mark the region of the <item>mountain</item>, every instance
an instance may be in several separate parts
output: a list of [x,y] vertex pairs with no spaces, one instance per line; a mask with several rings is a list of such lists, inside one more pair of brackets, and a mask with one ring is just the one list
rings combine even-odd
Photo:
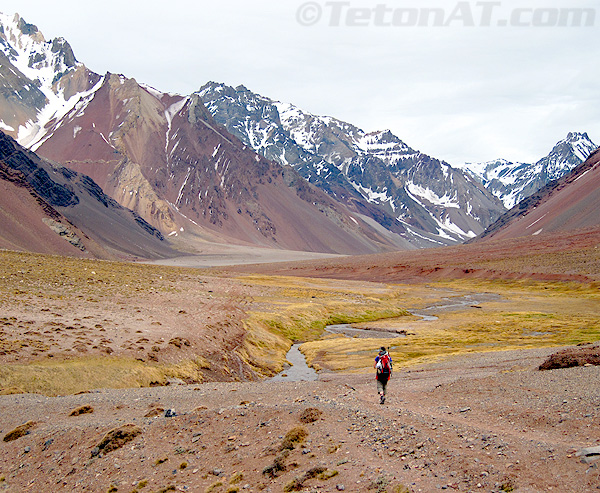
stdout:
[[59,166],[54,166],[19,145],[10,137],[0,131],[0,220],[0,246],[4,248],[58,254],[104,258],[119,258],[128,257],[159,258],[175,254],[165,242],[161,233],[131,211],[122,207],[103,193],[101,189],[88,177]]
[[524,236],[570,232],[577,230],[600,230],[600,216],[598,212],[600,208],[600,150],[596,150],[587,160],[573,169],[570,173],[550,183],[535,193],[526,198],[501,217],[482,234],[477,240],[515,238]]
[[298,250],[351,254],[412,247],[406,239],[349,210],[345,206],[301,178],[296,171],[265,159],[218,125],[206,109],[198,94],[183,96],[163,93],[124,76],[107,73],[103,76],[93,73],[77,61],[70,46],[62,38],[47,42],[37,28],[18,17],[1,16],[2,82],[0,89],[0,126],[21,143],[47,159],[88,175],[122,206],[130,208],[174,241],[197,242],[208,241],[233,242]]
[[82,64],[77,61],[69,44],[62,37],[47,42],[37,27],[26,22],[16,14],[12,17],[0,13],[0,98],[1,118],[0,129],[17,139],[22,146],[29,147],[42,139],[46,134],[46,124],[51,121],[56,121],[73,108],[93,90],[100,80],[100,76],[90,71]]
[[389,230],[399,233],[416,246],[437,246],[461,242],[480,233],[504,212],[502,204],[484,189],[477,180],[443,162],[412,149],[389,131],[367,133],[355,126],[330,117],[312,115],[290,104],[278,102],[252,92],[243,86],[235,88],[212,82],[202,87],[199,94],[215,120],[243,142],[265,157],[296,170],[305,178],[354,211],[370,217]]
[[503,202],[505,206],[509,209],[525,198],[536,192],[547,184],[561,177],[583,162],[597,149],[597,145],[593,143],[586,133],[569,133],[565,139],[556,144],[549,154],[534,164],[522,163],[514,163],[501,159],[489,162],[463,165],[464,169],[480,180],[489,191]]

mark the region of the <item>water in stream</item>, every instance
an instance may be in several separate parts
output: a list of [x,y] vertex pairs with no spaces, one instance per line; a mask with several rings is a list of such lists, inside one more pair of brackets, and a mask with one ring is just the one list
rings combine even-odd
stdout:
[[[455,298],[448,298],[437,304],[410,313],[421,318],[416,324],[438,320],[437,316],[428,313],[438,313],[442,311],[449,311],[463,309],[468,306],[477,307],[478,303],[502,299],[499,295],[488,293],[479,293]],[[272,378],[275,381],[313,381],[318,379],[317,371],[307,366],[304,355],[299,351],[300,344],[294,344],[285,357],[292,366]],[[366,329],[357,329],[348,324],[328,325],[324,331],[331,333],[342,334],[348,337],[371,338],[392,338],[405,337],[406,333],[395,332],[390,330]]]
[[292,365],[272,378],[273,381],[288,381],[292,382],[303,381],[315,381],[318,377],[317,372],[312,368],[308,367],[304,356],[299,349],[300,344],[294,344],[288,352],[286,356],[287,361]]

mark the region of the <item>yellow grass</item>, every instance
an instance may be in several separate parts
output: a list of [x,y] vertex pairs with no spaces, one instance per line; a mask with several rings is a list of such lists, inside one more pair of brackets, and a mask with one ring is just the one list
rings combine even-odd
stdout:
[[[131,303],[142,324],[148,325],[163,315],[153,302],[161,299],[175,315],[161,319],[166,331],[182,328],[169,325],[199,312],[208,296],[219,301],[224,309],[232,298],[243,307],[245,318],[240,319],[246,335],[234,349],[237,357],[226,358],[224,372],[234,379],[239,367],[238,357],[252,366],[258,374],[268,376],[282,369],[287,351],[293,342],[306,342],[300,347],[313,367],[352,372],[371,370],[374,355],[381,344],[390,345],[396,368],[469,352],[531,347],[569,345],[600,340],[600,290],[598,284],[518,281],[453,281],[416,285],[405,285],[278,276],[246,275],[227,279],[227,289],[245,288],[243,296],[226,290],[212,292],[211,279],[220,280],[218,272],[125,263],[95,261],[0,251],[0,308],[24,313],[19,322],[34,318],[33,307],[77,307],[83,313],[106,310],[112,313],[94,315],[100,318],[113,318],[123,326],[128,322],[117,319],[126,306]],[[16,321],[0,318],[0,351],[19,350],[20,343],[40,353],[26,365],[14,360],[0,366],[0,393],[20,391],[57,395],[104,387],[136,387],[165,382],[170,377],[202,382],[210,366],[199,347],[198,354],[169,359],[169,365],[138,361],[130,357],[99,355],[66,359],[46,358],[47,342],[20,333],[11,338],[2,333],[2,324],[15,328]],[[443,298],[481,292],[496,293],[503,298],[499,301],[484,303],[480,307],[439,314],[439,321],[420,322],[405,310],[430,306]],[[415,335],[384,340],[349,338],[323,333],[325,325],[351,322],[361,326],[402,328]],[[192,323],[186,330],[195,330]]]
[[390,346],[395,368],[427,362],[454,355],[485,351],[568,345],[600,341],[600,290],[594,285],[584,285],[573,283],[550,283],[514,281],[472,282],[454,281],[434,284],[430,288],[452,290],[456,296],[471,292],[484,292],[501,294],[502,301],[484,303],[478,308],[468,307],[464,310],[438,314],[439,320],[428,322],[417,322],[405,319],[394,320],[365,325],[407,329],[412,335],[390,339],[362,339],[339,336],[302,344],[301,350],[313,366],[338,371],[366,371],[372,369],[373,360],[380,345]]
[[92,389],[148,387],[154,384],[164,385],[169,377],[192,380],[197,382],[202,380],[202,374],[200,370],[204,367],[202,360],[196,361],[186,361],[173,365],[152,365],[129,359],[106,357],[95,357],[70,360],[56,361],[51,360],[27,364],[0,365],[0,384],[4,387],[17,387],[24,392],[33,393],[39,393],[52,396],[77,393]]

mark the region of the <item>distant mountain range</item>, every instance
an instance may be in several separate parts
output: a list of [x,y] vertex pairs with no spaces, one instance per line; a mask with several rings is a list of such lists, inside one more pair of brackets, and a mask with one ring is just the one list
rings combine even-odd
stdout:
[[511,208],[525,198],[531,195],[549,183],[562,177],[584,161],[599,147],[592,142],[586,133],[569,133],[565,139],[556,144],[549,154],[535,163],[512,163],[502,159],[478,164],[466,164],[462,167],[481,181],[485,187],[503,202],[506,208]]
[[277,102],[253,93],[242,86],[235,88],[215,83],[210,83],[202,87],[199,94],[216,121],[245,143],[269,159],[294,168],[306,179],[348,206],[352,210],[370,217],[388,229],[404,236],[415,246],[437,246],[461,242],[478,234],[504,211],[502,204],[484,189],[481,184],[462,171],[454,169],[447,164],[412,149],[389,131],[367,133],[352,125],[330,117],[321,117],[307,113],[292,105]]
[[531,235],[550,234],[558,232],[573,231],[597,230],[600,226],[600,162],[600,148],[590,155],[586,161],[578,165],[569,173],[556,180],[549,183],[520,202],[502,216],[477,239],[482,240],[514,238]]
[[367,133],[352,125],[330,117],[321,117],[304,112],[291,104],[281,103],[251,92],[242,85],[236,88],[213,82],[205,85],[199,93],[215,120],[262,155],[283,165],[291,165],[305,178],[354,209],[368,214],[389,229],[403,227],[414,243],[420,246],[457,243],[474,236],[496,220],[504,208],[509,208],[551,181],[560,177],[585,160],[596,147],[586,134],[571,133],[554,147],[548,156],[533,164],[511,163],[501,160],[493,162],[455,167],[412,149],[389,131]]
[[19,17],[0,16],[0,129],[44,158],[90,176],[117,203],[132,210],[174,243],[233,242],[289,249],[351,254],[456,244],[480,234],[506,211],[507,206],[579,164],[594,147],[585,134],[572,134],[536,165],[513,165],[501,161],[460,169],[411,148],[389,131],[367,133],[352,125],[332,118],[312,115],[292,106],[253,93],[244,87],[233,88],[217,83],[206,84],[199,92],[186,96],[163,93],[119,74],[96,74],[77,61],[69,44],[62,37],[47,42],[39,30]]

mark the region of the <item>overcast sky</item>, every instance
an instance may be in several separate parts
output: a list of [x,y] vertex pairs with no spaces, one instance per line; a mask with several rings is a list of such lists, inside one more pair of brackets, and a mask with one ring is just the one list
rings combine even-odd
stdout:
[[[128,0],[92,2],[77,0],[3,0],[0,7],[5,14],[19,13],[26,21],[38,26],[48,40],[62,35],[71,45],[78,60],[97,73],[121,73],[166,92],[189,94],[209,81],[240,85],[270,98],[294,104],[311,113],[332,116],[354,124],[367,131],[390,129],[412,147],[453,164],[485,161],[501,157],[514,161],[535,162],[571,131],[585,131],[596,144],[600,144],[600,2],[589,0],[313,0],[216,0]],[[574,8],[587,8],[578,20],[573,10],[561,28],[561,16]],[[426,8],[438,9],[426,19]]]

